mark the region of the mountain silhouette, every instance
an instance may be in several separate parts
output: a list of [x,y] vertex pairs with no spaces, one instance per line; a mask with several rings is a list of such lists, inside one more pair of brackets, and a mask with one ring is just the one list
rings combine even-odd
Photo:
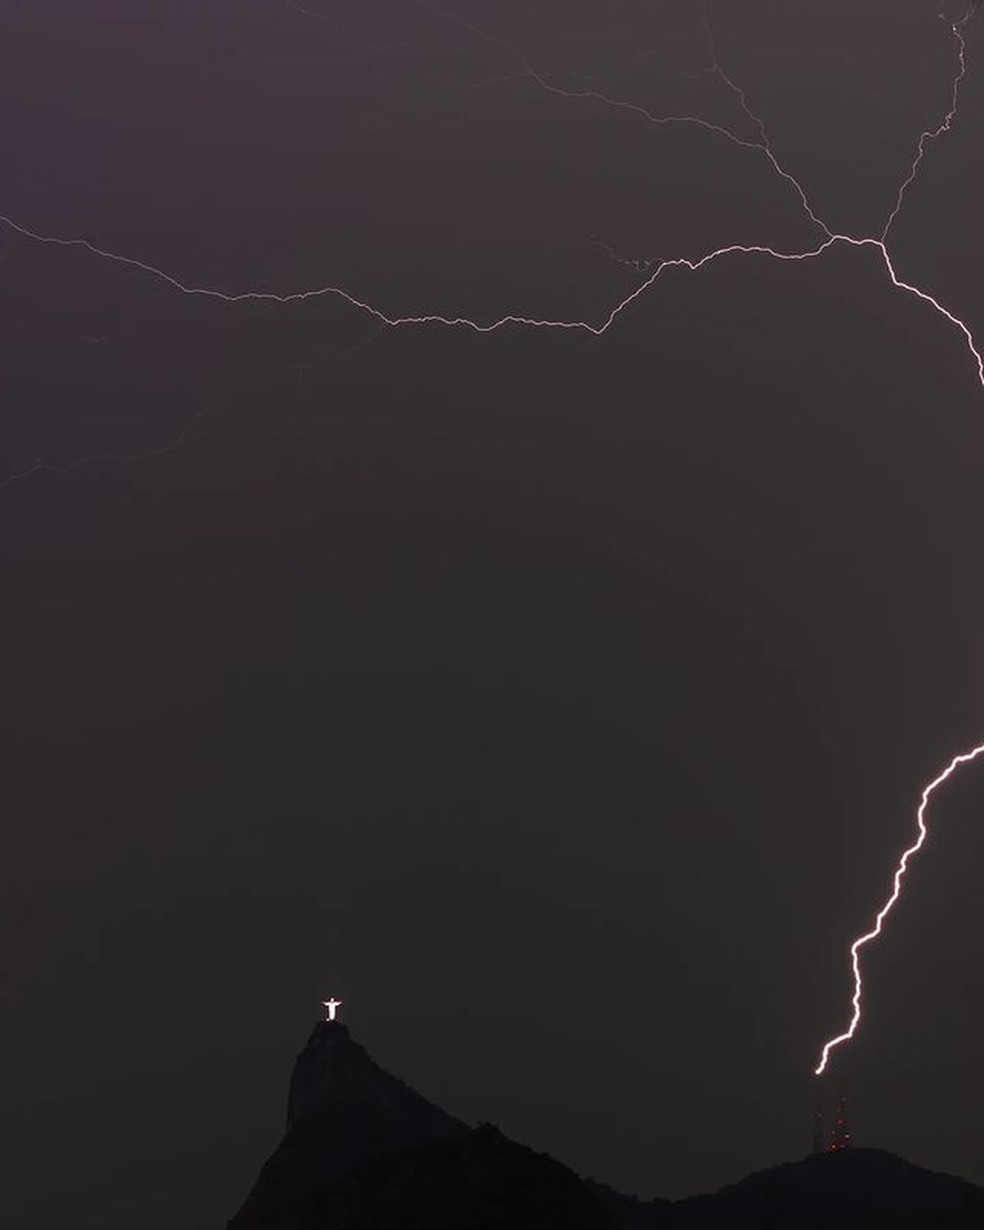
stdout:
[[325,1186],[371,1159],[467,1132],[467,1127],[377,1065],[341,1022],[318,1022],[295,1064],[289,1087],[286,1135],[263,1168],[242,1208],[229,1224],[229,1230],[260,1230],[296,1224],[290,1218]]
[[812,1155],[803,1160],[756,1173],[711,1195],[693,1197],[673,1205],[672,1230],[853,1230],[967,1230],[984,1228],[984,1189],[953,1177],[928,1171],[890,1153],[874,1149],[849,1148]]
[[491,1125],[470,1128],[379,1067],[340,1022],[319,1022],[296,1062],[289,1089],[286,1133],[227,1230],[973,1230],[984,1229],[984,1190],[954,1177],[933,1173],[880,1150],[851,1148],[816,1155],[752,1175],[717,1192],[677,1201],[641,1201],[582,1178],[553,1158],[513,1142]]

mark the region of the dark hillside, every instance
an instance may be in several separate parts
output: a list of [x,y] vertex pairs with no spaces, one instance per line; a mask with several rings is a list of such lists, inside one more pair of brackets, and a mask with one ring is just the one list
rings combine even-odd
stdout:
[[297,1060],[290,1084],[286,1132],[228,1230],[984,1230],[984,1189],[950,1176],[930,1172],[884,1151],[852,1148],[821,1154],[754,1174],[715,1193],[678,1201],[639,1202],[581,1177],[553,1158],[511,1141],[491,1125],[470,1129],[377,1065],[340,1022],[319,1023]]

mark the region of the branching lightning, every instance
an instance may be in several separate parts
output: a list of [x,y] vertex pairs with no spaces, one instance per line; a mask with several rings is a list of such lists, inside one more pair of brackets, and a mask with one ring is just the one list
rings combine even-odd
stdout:
[[926,151],[927,143],[935,140],[949,132],[957,113],[960,88],[965,78],[967,69],[966,58],[966,42],[961,28],[973,17],[977,7],[976,3],[968,11],[965,17],[959,22],[950,24],[957,45],[958,57],[958,70],[953,79],[949,108],[940,123],[933,129],[924,130],[918,138],[915,156],[908,174],[900,187],[895,204],[887,220],[880,239],[886,241],[889,233],[902,208],[907,191],[916,178]]
[[[888,245],[889,237],[922,166],[930,144],[950,132],[957,118],[960,90],[968,70],[964,28],[980,9],[980,0],[973,0],[960,21],[941,17],[953,35],[957,62],[946,112],[939,123],[919,134],[911,162],[880,234],[859,237],[833,231],[815,211],[801,182],[782,164],[771,143],[765,122],[751,107],[746,93],[720,64],[705,3],[702,21],[711,63],[704,71],[717,77],[732,94],[758,135],[752,140],[701,116],[656,114],[637,102],[617,97],[606,89],[567,89],[533,66],[517,46],[426,0],[415,0],[416,5],[507,56],[515,67],[507,78],[526,81],[542,93],[574,103],[601,106],[652,126],[692,126],[714,140],[726,140],[766,161],[797,198],[800,207],[818,233],[815,246],[799,251],[783,251],[766,245],[727,243],[695,258],[677,257],[653,261],[618,259],[608,244],[603,245],[618,262],[644,277],[632,290],[592,319],[546,319],[513,312],[485,321],[430,309],[411,315],[395,315],[340,286],[332,285],[282,292],[263,290],[229,291],[191,284],[141,259],[101,247],[84,238],[48,235],[1,213],[0,224],[37,244],[83,250],[91,256],[142,272],[184,295],[205,298],[229,305],[258,301],[286,305],[334,297],[375,319],[381,328],[432,326],[468,329],[483,335],[509,326],[603,334],[669,270],[682,269],[694,273],[717,261],[735,257],[804,262],[819,259],[836,246],[877,249],[892,286],[927,305],[961,334],[984,391],[984,356],[969,326],[932,293],[898,276]],[[878,912],[871,929],[856,938],[849,947],[853,976],[852,1017],[846,1030],[824,1042],[815,1075],[822,1076],[835,1049],[855,1036],[862,1017],[861,950],[881,935],[884,924],[900,897],[909,864],[927,840],[926,811],[936,791],[960,768],[984,754],[984,743],[953,757],[945,769],[924,787],[916,814],[917,837],[897,861],[891,893]],[[297,13],[335,25],[331,19],[292,0],[284,2]],[[9,476],[0,487],[50,468],[41,461],[22,473]],[[396,50],[399,45],[375,45],[354,35],[344,36],[369,50]],[[472,85],[474,89],[504,77],[500,75]]]

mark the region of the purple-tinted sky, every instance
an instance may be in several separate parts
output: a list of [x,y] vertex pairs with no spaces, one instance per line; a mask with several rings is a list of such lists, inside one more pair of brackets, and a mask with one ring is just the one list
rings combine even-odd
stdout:
[[[390,318],[435,314],[489,324],[507,314],[600,325],[662,259],[701,257],[727,243],[807,253],[824,237],[761,147],[760,115],[775,157],[833,232],[879,236],[924,131],[946,114],[957,67],[955,38],[934,0],[710,0],[708,12],[723,76],[714,73],[697,0],[448,0],[443,13],[413,0],[232,0],[4,0],[0,5],[0,313],[0,544],[3,584],[3,1083],[9,1126],[0,1220],[21,1230],[71,1223],[111,1230],[207,1230],[231,1215],[280,1132],[288,1069],[325,993],[343,996],[351,1029],[379,1061],[461,1118],[484,1121],[624,1190],[680,1196],[803,1153],[809,1144],[816,1049],[848,1014],[846,947],[883,897],[923,782],[984,732],[984,389],[962,332],[890,280],[879,249],[841,243],[803,263],[741,253],[662,274],[605,331],[388,325],[336,293],[288,303],[190,296],[148,270],[226,295],[340,288]],[[983,1016],[984,769],[971,768],[936,798],[931,836],[883,943],[866,957],[866,1017],[825,1088],[849,1090],[857,1140],[984,1182],[977,1073]],[[898,276],[934,295],[982,338],[984,22],[966,27],[967,70],[952,131],[930,145],[888,241]],[[89,241],[146,269],[28,235]]]

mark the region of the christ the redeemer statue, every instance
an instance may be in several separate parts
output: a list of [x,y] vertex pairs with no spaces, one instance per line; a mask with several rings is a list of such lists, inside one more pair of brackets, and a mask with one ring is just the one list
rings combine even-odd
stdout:
[[321,1001],[325,1010],[325,1021],[335,1021],[338,1007],[340,1007],[343,1001],[332,998],[326,1001]]

